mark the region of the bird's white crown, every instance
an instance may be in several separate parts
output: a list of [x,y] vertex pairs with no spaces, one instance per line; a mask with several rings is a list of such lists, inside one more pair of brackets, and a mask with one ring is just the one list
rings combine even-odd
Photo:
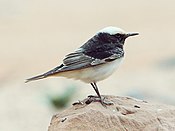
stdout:
[[125,34],[126,33],[123,29],[116,27],[108,26],[110,27],[106,27],[102,29],[98,32],[97,33],[97,34],[102,33],[107,33],[111,35],[114,35],[118,33],[121,34]]

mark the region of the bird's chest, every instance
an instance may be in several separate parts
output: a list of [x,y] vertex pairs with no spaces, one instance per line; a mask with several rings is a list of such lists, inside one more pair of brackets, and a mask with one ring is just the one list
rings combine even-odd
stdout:
[[119,66],[121,63],[123,59],[124,58],[120,58],[120,59],[115,60],[111,62],[97,66],[95,66],[91,68],[84,69],[79,73],[80,74],[76,76],[78,76],[77,79],[79,79],[83,81],[88,83],[100,81],[105,79],[111,75]]

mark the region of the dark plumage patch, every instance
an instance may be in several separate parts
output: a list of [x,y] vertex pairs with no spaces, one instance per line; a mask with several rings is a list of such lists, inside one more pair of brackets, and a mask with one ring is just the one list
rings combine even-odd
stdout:
[[85,50],[84,51],[83,53],[86,55],[93,57],[93,58],[102,59],[109,57],[114,54],[118,54],[122,56],[123,56],[123,48],[124,42],[126,38],[125,36],[121,34],[111,35],[107,33],[99,33],[89,40],[82,46],[80,47]]

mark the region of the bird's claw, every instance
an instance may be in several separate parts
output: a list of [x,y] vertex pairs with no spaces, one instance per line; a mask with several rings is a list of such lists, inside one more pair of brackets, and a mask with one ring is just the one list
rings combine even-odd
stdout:
[[84,103],[88,105],[89,104],[93,102],[100,102],[104,108],[105,107],[106,107],[110,105],[113,105],[115,103],[106,100],[105,97],[101,96],[103,97],[100,97],[91,95],[89,95],[87,99],[84,100],[86,101],[79,101],[72,104],[73,105],[83,105]]
[[84,103],[82,101],[78,100],[78,102],[75,102],[71,105],[83,105]]
[[107,101],[106,102],[105,97],[102,98],[97,96],[89,95],[86,101],[85,102],[86,104],[90,104],[92,102],[99,102],[103,105],[101,106],[107,107],[109,105],[113,105],[113,102]]

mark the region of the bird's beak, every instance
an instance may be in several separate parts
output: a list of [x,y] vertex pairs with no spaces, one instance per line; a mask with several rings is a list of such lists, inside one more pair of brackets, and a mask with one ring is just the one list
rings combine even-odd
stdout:
[[139,35],[139,33],[137,32],[130,32],[126,34],[126,37],[135,36],[135,35]]

